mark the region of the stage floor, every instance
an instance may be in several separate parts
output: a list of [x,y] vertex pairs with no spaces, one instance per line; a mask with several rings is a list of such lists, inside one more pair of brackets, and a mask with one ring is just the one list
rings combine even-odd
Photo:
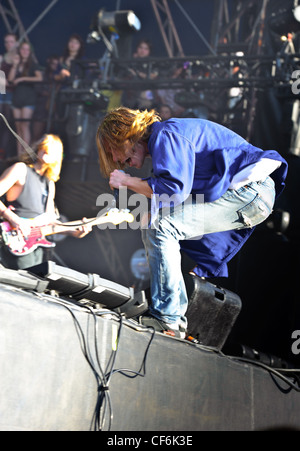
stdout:
[[182,340],[163,335],[142,327],[132,320],[120,319],[119,315],[104,309],[92,309],[74,304],[68,300],[48,294],[18,288],[0,283],[0,376],[2,392],[0,407],[0,431],[87,431],[91,430],[116,431],[225,431],[300,430],[300,394],[287,383],[269,371],[254,364],[242,362],[214,350]]

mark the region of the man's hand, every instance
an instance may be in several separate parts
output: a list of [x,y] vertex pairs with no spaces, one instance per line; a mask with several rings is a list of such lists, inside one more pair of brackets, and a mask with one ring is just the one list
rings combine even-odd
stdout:
[[118,170],[114,170],[110,175],[109,184],[112,189],[114,188],[118,189],[123,186],[127,186],[128,184],[128,179],[132,177],[130,175],[125,173],[122,171]]
[[114,170],[110,175],[109,183],[112,189],[114,188],[118,189],[122,187],[126,187],[131,190],[139,194],[145,195],[146,197],[151,198],[153,192],[147,181],[137,177],[130,176],[130,175],[118,170]]

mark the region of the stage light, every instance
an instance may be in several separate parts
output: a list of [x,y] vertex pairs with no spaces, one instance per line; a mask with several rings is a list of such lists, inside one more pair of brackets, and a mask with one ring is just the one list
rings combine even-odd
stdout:
[[133,34],[141,29],[141,22],[132,10],[106,12],[103,7],[93,18],[90,28],[91,31],[87,38],[87,43],[96,43],[102,40],[110,53],[117,57],[131,57],[131,42]]
[[294,18],[299,22],[300,22],[300,5],[299,5],[295,7],[293,11]]
[[149,268],[147,260],[146,253],[144,249],[137,249],[139,250],[135,251],[131,258],[130,265],[131,271],[136,279],[144,281],[148,280],[150,276],[149,272]]
[[300,31],[300,9],[299,0],[296,0],[292,2],[288,1],[289,4],[282,5],[281,3],[277,10],[272,13],[268,21],[268,25],[272,31],[281,35],[286,35],[289,33],[296,33]]
[[131,10],[123,11],[105,12],[102,8],[98,14],[98,27],[104,29],[108,29],[113,32],[133,32],[141,30],[141,24],[137,16]]

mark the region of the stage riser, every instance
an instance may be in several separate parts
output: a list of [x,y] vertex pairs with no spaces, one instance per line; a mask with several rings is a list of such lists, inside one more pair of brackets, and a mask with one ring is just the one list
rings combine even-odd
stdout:
[[[146,375],[131,379],[119,373],[113,374],[109,386],[113,416],[111,431],[185,431],[258,430],[285,426],[300,427],[300,395],[293,391],[286,393],[280,391],[268,373],[256,367],[233,361],[227,357],[182,341],[157,334],[150,347],[146,362]],[[5,285],[0,285],[0,378],[1,382],[0,431],[89,431],[97,398],[97,386],[95,377],[83,354],[73,317],[66,307],[54,302],[51,298],[21,291]],[[140,368],[151,336],[150,332],[133,330],[126,322],[122,327],[117,358],[113,369],[127,368],[137,372]],[[100,363],[104,370],[111,355],[119,322],[111,318],[97,317],[97,339]],[[80,323],[94,362],[96,358],[94,344],[94,327],[93,316],[82,308],[71,306],[71,311]]]

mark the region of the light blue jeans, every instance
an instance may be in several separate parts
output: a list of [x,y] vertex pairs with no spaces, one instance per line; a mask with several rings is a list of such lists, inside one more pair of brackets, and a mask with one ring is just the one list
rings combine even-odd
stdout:
[[171,324],[187,326],[185,315],[188,305],[188,301],[184,282],[181,270],[180,240],[200,239],[203,235],[222,231],[252,227],[264,221],[271,214],[275,199],[274,181],[268,176],[264,182],[252,182],[236,190],[227,190],[223,196],[214,202],[204,203],[190,196],[184,203],[177,206],[168,214],[160,216],[153,227],[142,229],[142,238],[147,255],[150,272],[150,285],[152,301],[150,308],[150,313],[157,318]]

